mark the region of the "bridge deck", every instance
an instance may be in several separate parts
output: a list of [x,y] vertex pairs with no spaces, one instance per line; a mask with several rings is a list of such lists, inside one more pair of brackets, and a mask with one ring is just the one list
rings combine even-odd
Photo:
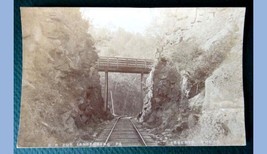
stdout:
[[151,70],[153,64],[153,60],[149,59],[141,59],[129,58],[111,57],[99,57],[97,64],[98,71],[112,72],[131,73],[149,73]]

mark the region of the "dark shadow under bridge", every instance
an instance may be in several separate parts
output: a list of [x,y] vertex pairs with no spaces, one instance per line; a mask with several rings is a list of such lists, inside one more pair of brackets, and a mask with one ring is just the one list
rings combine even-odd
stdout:
[[144,74],[148,74],[151,71],[154,61],[150,59],[144,59],[132,58],[112,57],[99,57],[98,61],[97,62],[97,68],[99,72],[105,72],[105,102],[104,109],[106,112],[108,105],[108,72],[128,73],[136,73],[141,74],[141,86],[140,84],[141,92],[141,100],[143,97],[142,91],[143,87],[142,83],[143,81],[143,76]]

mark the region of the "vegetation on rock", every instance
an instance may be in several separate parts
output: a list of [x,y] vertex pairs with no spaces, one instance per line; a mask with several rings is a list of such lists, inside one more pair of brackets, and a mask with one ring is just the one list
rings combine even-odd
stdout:
[[98,72],[94,67],[96,61],[98,57],[92,37],[87,33],[89,26],[88,22],[82,19],[78,8],[68,9],[56,9],[50,8],[40,9],[36,8],[26,9],[22,9],[23,57],[23,67],[22,96],[20,129],[18,145],[27,147],[36,146],[44,146],[66,143],[75,143],[82,139],[89,140],[93,134],[97,124],[103,120],[108,118],[109,113],[105,113],[103,109],[104,102],[101,96],[101,89]]

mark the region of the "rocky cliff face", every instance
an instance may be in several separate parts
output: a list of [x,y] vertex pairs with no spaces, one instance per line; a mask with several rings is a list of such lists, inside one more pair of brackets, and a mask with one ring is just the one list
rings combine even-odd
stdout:
[[146,122],[153,127],[162,125],[164,117],[165,116],[170,116],[166,114],[165,115],[164,110],[168,109],[172,109],[171,104],[174,104],[176,106],[180,106],[181,94],[181,89],[179,81],[181,81],[181,76],[173,66],[173,64],[162,58],[159,61],[152,72],[149,80],[152,80],[150,81],[151,87],[147,87],[147,93],[151,93],[150,98],[146,98],[141,121],[145,121]]
[[[194,141],[189,145],[220,145],[245,144],[244,119],[244,107],[242,81],[242,52],[243,20],[244,10],[231,10],[217,9],[213,13],[222,18],[208,18],[204,20],[206,15],[202,15],[204,19],[200,22],[193,25],[191,29],[182,36],[182,39],[176,39],[179,35],[171,33],[166,37],[165,44],[159,48],[158,55],[158,59],[148,79],[147,86],[146,97],[144,100],[144,107],[142,112],[138,118],[147,127],[152,128],[151,132],[155,134],[157,139],[164,144],[168,144],[173,141]],[[206,32],[206,35],[200,35]]]
[[244,106],[242,80],[242,45],[232,49],[232,51],[219,68],[215,70],[211,76],[206,80],[205,85],[205,90],[206,94],[204,100],[202,108],[202,115],[200,121],[200,133],[198,133],[202,135],[195,137],[205,140],[218,141],[214,144],[232,145],[245,144],[245,136],[244,129],[245,131],[244,116]]
[[[151,132],[156,134],[159,139],[166,138],[166,130],[168,134],[169,133],[181,134],[185,130],[191,127],[195,126],[199,118],[199,110],[202,104],[203,100],[203,93],[196,96],[194,102],[196,102],[196,97],[201,97],[200,104],[190,104],[190,99],[197,94],[195,89],[189,87],[192,83],[186,72],[179,72],[176,67],[174,63],[169,60],[171,59],[160,58],[157,63],[155,67],[151,73],[149,79],[152,86],[148,86],[146,90],[147,95],[144,101],[144,107],[142,112],[138,118],[140,122],[144,122],[146,127],[153,129]],[[197,91],[201,92],[201,88]]]
[[23,40],[23,71],[20,128],[18,145],[23,147],[40,146],[45,146],[67,143],[74,143],[81,140],[89,140],[93,134],[95,127],[102,119],[106,119],[109,114],[104,112],[103,107],[104,103],[101,94],[101,90],[98,72],[93,68],[98,57],[94,47],[94,41],[87,32],[89,24],[82,19],[80,14],[79,9],[22,8],[21,12]]

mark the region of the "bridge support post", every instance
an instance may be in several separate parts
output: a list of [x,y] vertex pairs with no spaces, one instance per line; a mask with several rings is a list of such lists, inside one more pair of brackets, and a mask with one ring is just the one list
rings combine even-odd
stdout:
[[108,105],[108,73],[109,72],[105,71],[105,96],[104,100],[105,98],[104,102],[105,100],[104,105],[104,111],[107,111]]
[[141,102],[143,105],[143,73],[141,73]]

